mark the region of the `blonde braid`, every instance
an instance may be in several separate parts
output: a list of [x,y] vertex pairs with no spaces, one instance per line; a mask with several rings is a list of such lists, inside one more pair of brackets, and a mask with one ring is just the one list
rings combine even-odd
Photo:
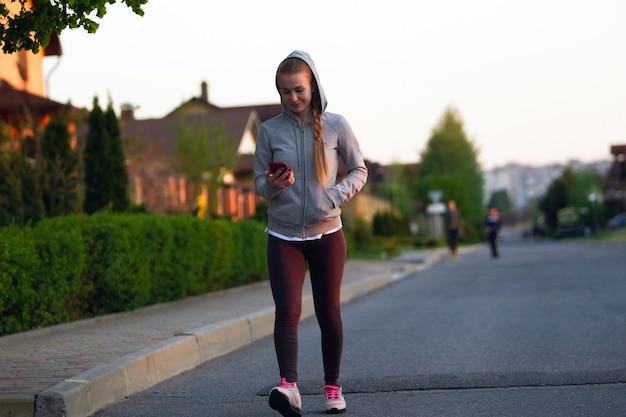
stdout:
[[313,160],[314,170],[317,180],[324,186],[328,186],[330,183],[330,174],[322,135],[323,125],[320,108],[321,108],[321,101],[319,97],[319,92],[316,91],[315,98],[313,102],[312,118],[315,138]]

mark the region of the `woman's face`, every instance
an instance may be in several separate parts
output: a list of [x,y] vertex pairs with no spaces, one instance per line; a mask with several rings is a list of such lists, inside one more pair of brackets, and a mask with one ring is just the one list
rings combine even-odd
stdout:
[[278,74],[279,93],[283,102],[299,119],[303,120],[310,114],[312,93],[311,87],[310,74],[308,71],[300,71],[300,72],[289,74]]

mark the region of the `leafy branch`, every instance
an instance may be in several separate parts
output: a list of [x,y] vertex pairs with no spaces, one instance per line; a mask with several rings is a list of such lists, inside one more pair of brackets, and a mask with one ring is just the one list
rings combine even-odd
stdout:
[[[39,52],[39,48],[48,46],[52,33],[60,34],[66,28],[73,29],[82,28],[89,33],[95,33],[99,27],[99,23],[95,19],[102,19],[107,13],[107,5],[116,3],[118,0],[40,0],[35,2],[31,9],[27,7],[27,0],[0,0],[0,44],[4,53],[12,53],[22,50],[31,51],[35,53]],[[122,3],[131,8],[133,12],[140,16],[144,15],[142,8],[149,0],[119,0]],[[18,7],[13,3],[19,3],[19,10],[15,11]]]

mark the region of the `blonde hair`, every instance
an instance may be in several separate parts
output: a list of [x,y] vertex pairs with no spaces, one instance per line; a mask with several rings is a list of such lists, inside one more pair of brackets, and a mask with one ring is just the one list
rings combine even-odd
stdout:
[[287,58],[281,62],[277,70],[276,77],[276,88],[280,91],[278,80],[279,74],[293,74],[303,71],[307,73],[311,84],[312,94],[312,120],[315,140],[314,144],[313,163],[316,179],[324,186],[330,185],[330,171],[324,145],[323,136],[322,106],[320,93],[314,76],[309,66],[302,60],[298,58]]

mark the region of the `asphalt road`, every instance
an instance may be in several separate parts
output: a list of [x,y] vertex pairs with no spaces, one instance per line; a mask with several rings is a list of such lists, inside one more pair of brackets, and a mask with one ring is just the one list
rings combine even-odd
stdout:
[[[348,407],[347,415],[363,417],[410,416],[568,416],[626,416],[626,244],[572,241],[504,243],[500,259],[490,259],[486,246],[465,254],[455,261],[447,260],[432,268],[407,277],[381,290],[345,305],[343,309],[345,344],[341,379]],[[267,337],[97,412],[96,417],[229,416],[279,416],[267,404],[267,392],[279,379],[271,336]],[[309,318],[300,327],[300,384],[303,397],[303,416],[323,415],[321,358],[317,322]]]

